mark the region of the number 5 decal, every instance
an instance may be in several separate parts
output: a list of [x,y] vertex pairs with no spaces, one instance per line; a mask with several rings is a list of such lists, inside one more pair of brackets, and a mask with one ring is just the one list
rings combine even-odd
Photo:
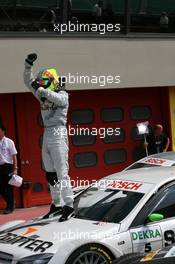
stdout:
[[145,246],[145,253],[148,253],[152,250],[151,243],[146,243]]

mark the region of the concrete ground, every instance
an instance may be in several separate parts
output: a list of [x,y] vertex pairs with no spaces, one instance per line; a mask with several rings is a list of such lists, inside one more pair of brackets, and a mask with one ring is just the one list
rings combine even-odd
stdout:
[[1,225],[9,221],[16,220],[25,220],[32,219],[39,216],[43,215],[47,213],[49,209],[49,208],[48,204],[47,206],[41,206],[29,208],[21,209],[15,209],[13,213],[5,215],[4,216],[3,211],[0,211],[0,225]]

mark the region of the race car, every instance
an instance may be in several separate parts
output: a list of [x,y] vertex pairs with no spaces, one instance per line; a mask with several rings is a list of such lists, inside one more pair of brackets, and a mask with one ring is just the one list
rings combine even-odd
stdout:
[[135,162],[125,169],[126,170],[136,169],[149,167],[158,166],[166,167],[175,166],[175,152],[171,151],[167,152],[164,152],[156,154],[150,155]]
[[75,216],[64,222],[58,222],[60,215],[54,215],[48,219],[36,219],[28,221],[16,221],[7,223],[0,227],[0,263],[35,264],[39,263],[60,264],[112,264],[113,260],[125,254],[141,252],[148,252],[157,250],[170,245],[175,242],[175,168],[154,167],[143,169],[126,171],[113,174],[100,180],[78,193],[75,199]]
[[113,262],[113,264],[153,264],[174,264],[175,262],[175,244],[173,244],[173,245],[159,250],[153,251],[148,254],[145,256],[142,255],[144,254],[138,253],[128,254],[121,257]]

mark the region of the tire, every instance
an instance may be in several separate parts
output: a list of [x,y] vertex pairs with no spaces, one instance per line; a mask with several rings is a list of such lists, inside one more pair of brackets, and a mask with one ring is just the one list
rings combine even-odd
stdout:
[[[114,259],[114,257],[110,251],[108,249],[101,245],[97,244],[88,244],[79,248],[74,252],[72,254],[68,259],[66,262],[66,264],[88,264],[92,263],[101,264],[112,264]],[[91,262],[92,261],[94,262]]]
[[141,258],[145,256],[144,253],[129,253],[129,254],[121,256],[121,257],[113,261],[113,264],[133,264],[138,263],[138,260],[139,262]]

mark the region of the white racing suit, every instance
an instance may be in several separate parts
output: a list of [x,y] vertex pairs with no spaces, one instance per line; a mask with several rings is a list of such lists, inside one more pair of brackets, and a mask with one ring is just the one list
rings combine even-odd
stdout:
[[44,97],[46,100],[42,103],[41,97],[30,84],[34,81],[32,66],[25,61],[24,80],[25,84],[35,96],[39,100],[41,107],[41,112],[44,125],[45,129],[44,131],[42,151],[42,157],[44,165],[46,172],[46,178],[49,184],[52,198],[52,203],[56,206],[61,206],[61,202],[63,199],[64,204],[70,207],[73,207],[73,192],[71,187],[70,180],[68,173],[69,168],[68,161],[68,139],[66,127],[68,106],[68,93],[65,91],[54,92],[46,89],[44,91]]

